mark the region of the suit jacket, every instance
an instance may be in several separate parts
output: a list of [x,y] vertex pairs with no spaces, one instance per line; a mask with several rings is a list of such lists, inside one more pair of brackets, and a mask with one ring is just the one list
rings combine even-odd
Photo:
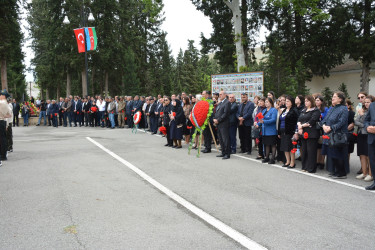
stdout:
[[235,102],[233,102],[232,104],[231,102],[230,118],[230,125],[233,126],[237,126],[238,122],[237,114],[238,108],[238,104]]
[[155,117],[155,112],[158,112],[156,111],[157,107],[157,104],[154,102],[155,103],[151,104],[150,113],[150,117]]
[[218,128],[223,127],[229,127],[230,119],[229,120],[230,116],[231,104],[228,99],[225,99],[219,103],[216,109],[216,112],[214,118],[218,120]]
[[18,115],[20,111],[20,105],[17,103],[12,103],[13,107],[13,113],[14,115]]
[[277,135],[276,124],[277,120],[277,116],[278,112],[275,108],[271,107],[269,111],[265,108],[262,113],[264,117],[263,120],[262,131],[262,135],[265,136],[272,136]]
[[302,110],[302,111],[298,120],[298,122],[301,122],[301,124],[308,123],[310,124],[310,127],[307,127],[303,128],[303,133],[308,133],[310,139],[311,138],[319,138],[320,136],[320,129],[317,128],[316,124],[319,122],[321,113],[319,109],[315,108],[315,110],[308,112],[306,112],[306,109]]
[[[372,102],[370,106],[367,114],[365,120],[364,125],[364,127],[367,131],[367,127],[370,126],[375,126],[375,102]],[[375,134],[371,133],[368,133],[368,144],[374,144],[375,142]]]
[[254,111],[255,107],[254,103],[250,101],[249,100],[246,104],[242,103],[239,105],[237,113],[237,120],[240,116],[241,118],[241,111],[243,106],[245,105],[244,109],[243,110],[243,115],[242,117],[244,118],[243,125],[248,126],[253,126],[254,122],[252,115]]
[[[285,117],[285,134],[289,135],[293,135],[295,132],[298,119],[298,110],[297,112],[296,108],[291,108]],[[278,129],[279,134],[281,134],[281,130],[280,128],[281,122],[279,118]],[[284,114],[286,111],[286,107],[281,114],[280,116]]]
[[132,113],[133,105],[133,101],[128,101],[126,104],[125,110],[126,114],[130,115]]
[[135,108],[135,112],[141,111],[143,106],[143,102],[139,100],[137,101],[133,101],[133,111]]
[[59,112],[59,108],[58,104],[54,103],[56,104],[52,104],[52,102],[49,106],[47,111],[48,115],[52,115]]
[[91,106],[91,103],[89,102],[85,103],[83,103],[82,106],[82,111],[85,111],[86,113],[90,110]]

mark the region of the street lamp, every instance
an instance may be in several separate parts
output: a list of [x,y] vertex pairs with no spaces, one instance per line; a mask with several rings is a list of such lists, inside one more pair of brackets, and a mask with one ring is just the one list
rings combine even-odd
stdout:
[[[80,11],[79,12],[81,17],[80,28],[88,26],[87,25],[88,21],[95,21],[95,19],[92,13],[90,8],[85,6],[83,0],[82,2],[82,6]],[[85,60],[86,80],[86,86],[87,92],[86,94],[88,97],[89,93],[89,87],[88,68],[87,49],[86,36],[86,32],[83,32],[85,44]],[[65,24],[70,24],[70,22],[67,15],[65,15],[63,22]],[[77,11],[78,13],[78,10],[74,10],[72,11]]]

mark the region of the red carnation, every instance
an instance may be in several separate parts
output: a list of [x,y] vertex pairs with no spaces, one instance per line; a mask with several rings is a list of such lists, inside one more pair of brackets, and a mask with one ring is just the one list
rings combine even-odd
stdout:
[[192,129],[192,126],[187,126],[187,129]]
[[304,135],[304,139],[308,139],[309,136],[307,132],[305,132]]
[[330,139],[330,137],[326,135],[323,135],[322,138],[325,139]]
[[159,128],[159,130],[162,134],[163,132],[163,135],[166,135],[167,133],[166,127],[163,126]]
[[165,112],[160,112],[161,117],[164,113]]
[[357,133],[353,133],[353,135],[357,137],[359,135]]
[[295,141],[292,142],[293,145],[297,145],[297,142]]
[[258,113],[256,117],[260,120],[264,118],[263,114],[262,113]]
[[173,111],[172,114],[175,118],[176,114],[175,111],[174,113]]

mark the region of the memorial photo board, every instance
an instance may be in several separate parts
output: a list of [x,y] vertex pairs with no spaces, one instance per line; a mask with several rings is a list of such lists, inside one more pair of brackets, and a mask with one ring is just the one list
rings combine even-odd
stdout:
[[253,100],[255,96],[263,96],[264,75],[263,72],[245,72],[243,73],[221,74],[211,76],[211,85],[212,93],[217,93],[223,90],[227,92],[227,94],[234,94],[237,101],[241,100],[241,93],[247,93],[250,100]]

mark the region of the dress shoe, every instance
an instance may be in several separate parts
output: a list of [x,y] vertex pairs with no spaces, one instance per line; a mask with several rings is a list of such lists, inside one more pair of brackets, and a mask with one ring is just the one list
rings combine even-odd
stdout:
[[163,145],[165,146],[169,146],[168,142],[167,144]]
[[255,158],[258,160],[263,159],[265,158],[263,156],[259,156]]
[[182,146],[177,146],[176,149],[178,149],[182,148]]
[[345,179],[348,177],[345,175],[336,175],[338,176],[334,176],[331,178],[336,179]]
[[36,126],[40,126],[40,124],[36,124]]
[[274,161],[273,159],[269,161],[268,164],[275,164],[275,159]]
[[219,155],[215,156],[217,157],[224,157],[226,155],[221,154]]
[[242,150],[239,152],[243,154],[244,153],[246,153],[246,151]]
[[205,153],[211,153],[211,149],[206,149],[201,152]]
[[282,167],[289,167],[290,164],[283,164]]
[[236,154],[236,151],[231,151],[231,154]]
[[178,146],[173,145],[175,146],[172,146],[172,148],[176,148]]
[[245,154],[250,155],[251,155],[251,151],[249,151]]
[[286,168],[290,169],[294,169],[295,168],[295,164],[294,166],[290,165]]
[[375,183],[369,186],[365,187],[366,190],[375,190]]
[[269,162],[269,158],[266,158],[262,160],[262,163],[266,163]]
[[230,156],[228,155],[224,155],[223,159],[222,157],[223,160],[230,159]]

